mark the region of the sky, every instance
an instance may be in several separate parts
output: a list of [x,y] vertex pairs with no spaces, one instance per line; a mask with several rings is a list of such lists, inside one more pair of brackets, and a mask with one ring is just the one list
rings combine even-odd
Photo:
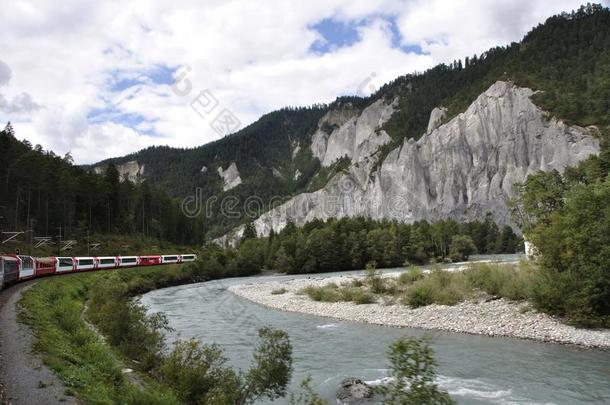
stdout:
[[107,1],[99,0],[15,0],[4,2],[0,16],[0,126],[11,120],[19,139],[26,139],[62,155],[70,151],[76,163],[83,164],[123,155],[154,145],[193,147],[213,141],[255,121],[260,115],[287,106],[301,106],[330,102],[340,95],[367,95],[394,78],[477,53],[521,39],[526,32],[552,15],[580,7],[580,0],[312,0],[301,2],[285,0],[138,0]]

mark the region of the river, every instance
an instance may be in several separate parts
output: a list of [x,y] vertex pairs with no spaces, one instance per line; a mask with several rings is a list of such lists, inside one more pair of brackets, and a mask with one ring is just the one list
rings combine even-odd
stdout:
[[[393,328],[333,320],[327,318],[291,313],[265,308],[238,297],[226,290],[232,285],[258,281],[353,274],[361,272],[344,272],[297,276],[261,276],[220,280],[153,291],[141,297],[141,302],[148,307],[150,312],[163,312],[168,316],[170,325],[175,330],[168,335],[169,340],[196,338],[204,343],[217,343],[224,349],[230,365],[244,369],[249,365],[258,328],[267,325],[288,331],[293,345],[294,371],[291,389],[295,389],[308,374],[312,376],[315,389],[333,404],[338,383],[346,377],[358,377],[369,382],[378,382],[386,376],[388,366],[386,352],[391,342],[400,337],[430,335],[438,362],[438,382],[461,404],[571,404],[610,403],[610,352],[507,338],[497,338],[453,333],[426,331],[410,328]],[[493,259],[511,260],[515,257],[503,255]],[[272,404],[287,403],[285,399]]]

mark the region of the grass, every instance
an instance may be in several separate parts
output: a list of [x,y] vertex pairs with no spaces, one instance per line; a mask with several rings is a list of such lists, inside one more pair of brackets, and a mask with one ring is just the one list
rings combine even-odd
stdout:
[[284,288],[278,288],[280,289],[275,289],[271,291],[271,294],[274,295],[280,295],[285,294],[288,290]]
[[351,285],[345,285],[340,287],[333,283],[331,283],[321,287],[309,286],[304,288],[300,292],[309,296],[309,298],[315,301],[326,302],[337,302],[342,301],[353,302],[357,304],[367,304],[375,302],[375,295],[367,291],[365,288]]
[[141,389],[128,380],[122,372],[122,366],[116,351],[100,339],[83,321],[82,315],[88,291],[107,275],[100,273],[88,273],[72,276],[62,276],[42,280],[24,293],[20,303],[20,318],[33,329],[35,336],[34,350],[41,354],[44,363],[56,373],[67,387],[66,394],[74,395],[84,403],[93,404],[175,404],[179,403],[171,391],[143,375],[139,375],[145,385]]
[[530,299],[535,286],[538,281],[537,274],[530,264],[522,262],[518,265],[474,264],[464,271],[451,272],[439,269],[424,273],[420,268],[410,267],[396,277],[384,277],[374,269],[368,269],[363,278],[355,279],[339,287],[334,282],[319,287],[309,286],[302,289],[299,293],[308,295],[313,301],[331,302],[348,301],[360,304],[379,302],[390,305],[396,302],[415,308],[433,304],[452,305],[468,300],[475,300],[484,296],[489,296],[518,301]]

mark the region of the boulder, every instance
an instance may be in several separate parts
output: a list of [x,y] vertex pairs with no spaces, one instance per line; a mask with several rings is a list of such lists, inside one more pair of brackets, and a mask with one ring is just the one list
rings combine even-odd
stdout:
[[340,387],[337,393],[337,397],[338,403],[342,404],[346,404],[357,403],[361,401],[372,397],[372,390],[370,386],[360,379],[356,378],[346,378],[341,382]]

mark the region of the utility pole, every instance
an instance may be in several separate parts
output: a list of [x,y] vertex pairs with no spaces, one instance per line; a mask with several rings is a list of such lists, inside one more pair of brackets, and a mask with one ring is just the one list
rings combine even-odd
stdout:
[[61,252],[62,234],[62,228],[60,225],[58,228],[59,233],[58,234],[58,252],[58,256],[61,256]]
[[34,220],[32,219],[30,219],[28,225],[29,227],[27,231],[29,233],[28,240],[29,240],[29,244],[28,255],[32,256],[33,245],[34,233],[32,224]]

